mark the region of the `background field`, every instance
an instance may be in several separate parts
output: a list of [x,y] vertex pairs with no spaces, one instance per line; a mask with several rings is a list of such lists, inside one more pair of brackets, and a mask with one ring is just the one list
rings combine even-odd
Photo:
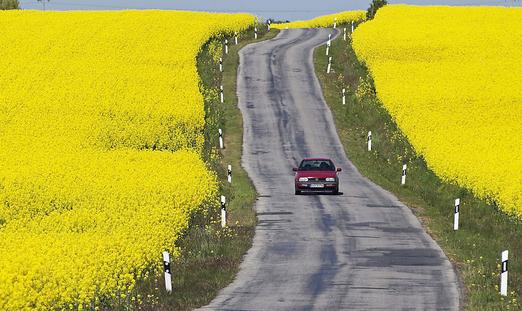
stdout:
[[353,21],[356,22],[360,22],[364,20],[366,15],[366,11],[348,11],[327,15],[321,16],[308,20],[296,21],[285,23],[273,24],[274,28],[280,29],[303,28],[326,27],[332,27],[335,25],[344,25],[346,26]]
[[376,19],[361,26],[354,34],[353,45],[357,54],[368,66],[374,80],[378,96],[418,153],[426,159],[428,166],[444,179],[458,184],[472,190],[478,196],[494,202],[508,214],[522,216],[522,131],[522,96],[518,87],[522,82],[522,50],[520,44],[522,37],[522,9],[506,8],[467,8],[388,6],[379,11]]
[[202,159],[205,123],[204,98],[200,92],[196,58],[202,47],[211,37],[244,30],[253,25],[254,16],[243,15],[148,11],[96,12],[17,12],[0,12],[1,38],[0,65],[2,69],[0,103],[0,214],[0,309],[20,310],[26,308],[46,309],[55,308],[80,309],[87,306],[129,305],[142,299],[134,289],[137,281],[159,271],[162,250],[168,250],[176,257],[180,250],[173,244],[187,227],[194,214],[217,204],[217,179]]

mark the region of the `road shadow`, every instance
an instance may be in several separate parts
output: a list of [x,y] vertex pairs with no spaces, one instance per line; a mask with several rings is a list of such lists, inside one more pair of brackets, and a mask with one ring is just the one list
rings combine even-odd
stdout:
[[345,194],[342,192],[334,193],[330,193],[312,192],[308,192],[306,193],[294,194],[297,196],[341,196]]

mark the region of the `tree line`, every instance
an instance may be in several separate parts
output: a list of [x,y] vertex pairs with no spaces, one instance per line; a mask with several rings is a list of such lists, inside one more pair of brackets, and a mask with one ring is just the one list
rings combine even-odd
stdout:
[[0,0],[0,10],[5,10],[20,9],[20,5],[18,0]]

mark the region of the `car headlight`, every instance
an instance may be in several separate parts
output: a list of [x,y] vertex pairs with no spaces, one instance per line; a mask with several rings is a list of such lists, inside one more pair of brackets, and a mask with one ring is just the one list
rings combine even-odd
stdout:
[[299,182],[307,182],[308,180],[308,178],[302,177],[300,179],[299,177]]
[[329,182],[335,182],[335,178],[326,178],[326,181]]

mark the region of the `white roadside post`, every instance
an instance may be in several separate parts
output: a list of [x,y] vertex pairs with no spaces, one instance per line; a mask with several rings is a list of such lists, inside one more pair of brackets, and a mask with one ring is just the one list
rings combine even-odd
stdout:
[[501,253],[501,275],[500,290],[500,294],[503,296],[507,296],[508,292],[508,250],[506,250]]
[[343,36],[345,42],[347,39],[347,30],[345,27],[343,30]]
[[354,21],[351,21],[351,32],[353,35],[354,29]]
[[255,25],[254,32],[254,38],[257,39],[258,37],[257,28]]
[[271,22],[269,19],[267,22],[267,29],[269,33],[271,29]]
[[372,133],[373,132],[369,131],[367,137],[368,152],[369,151],[373,150],[372,149]]
[[456,199],[455,198],[454,213],[454,223],[453,227],[454,231],[457,231],[459,228],[459,221],[460,203],[460,198]]
[[328,75],[331,71],[332,59],[332,57],[329,57],[329,60],[327,69],[327,73]]
[[335,18],[334,21],[333,28],[335,29],[337,26],[337,18]]
[[224,228],[226,227],[227,223],[227,217],[226,204],[226,200],[225,196],[221,196],[221,227]]
[[222,84],[220,87],[220,99],[221,103],[224,103],[224,88]]
[[228,54],[228,39],[225,39],[224,43],[225,45],[225,54]]
[[219,128],[219,141],[220,149],[224,149],[223,133],[221,128],[220,130]]
[[235,41],[235,45],[238,45],[238,34],[239,33],[235,32],[234,41]]
[[219,63],[220,72],[223,72],[223,60],[224,59],[220,58]]
[[342,104],[345,105],[346,105],[346,90],[344,87],[342,90]]
[[163,261],[164,269],[165,283],[166,291],[170,293],[172,292],[172,281],[170,263],[170,254],[166,251],[164,251],[163,254]]
[[329,55],[329,51],[331,44],[331,34],[329,34],[329,37],[327,42],[326,53],[327,57]]
[[402,175],[401,181],[401,185],[405,185],[406,178],[407,164],[405,164],[407,163],[403,164]]
[[228,165],[227,172],[227,179],[228,183],[232,183],[232,166],[230,165]]

